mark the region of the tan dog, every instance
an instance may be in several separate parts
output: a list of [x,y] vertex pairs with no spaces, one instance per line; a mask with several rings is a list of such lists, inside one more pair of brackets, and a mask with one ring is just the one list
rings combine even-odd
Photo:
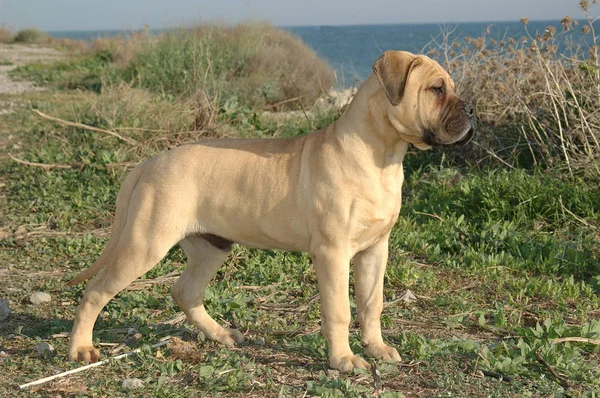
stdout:
[[472,137],[472,107],[457,97],[450,77],[437,63],[424,56],[389,50],[375,62],[373,75],[364,82],[344,114],[326,129],[291,139],[223,139],[182,146],[152,158],[133,169],[125,179],[117,198],[115,221],[109,243],[97,261],[69,283],[78,283],[100,272],[88,284],[76,316],[69,346],[69,358],[87,362],[99,360],[99,351],[92,346],[92,330],[98,314],[111,298],[160,261],[178,242],[188,256],[188,266],[173,287],[172,295],[192,323],[212,339],[229,346],[244,341],[244,336],[237,330],[223,328],[204,310],[203,291],[231,251],[232,242],[253,247],[310,252],[316,272],[321,302],[321,330],[328,342],[330,366],[341,371],[369,367],[368,363],[352,353],[348,341],[351,316],[348,295],[350,261],[354,263],[358,320],[361,326],[361,339],[366,355],[387,360],[402,360],[396,349],[385,344],[381,334],[380,317],[383,307],[383,282],[388,253],[388,238],[400,211],[403,176],[403,158],[410,142],[419,148],[466,142]]

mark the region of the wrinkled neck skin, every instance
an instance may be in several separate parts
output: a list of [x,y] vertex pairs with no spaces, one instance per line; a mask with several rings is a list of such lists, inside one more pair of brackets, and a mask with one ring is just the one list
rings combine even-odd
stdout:
[[344,113],[332,126],[330,133],[335,134],[337,139],[341,146],[347,148],[346,152],[356,158],[357,166],[364,165],[370,162],[383,172],[382,177],[385,186],[391,191],[398,191],[401,187],[403,178],[402,163],[410,142],[422,149],[430,148],[419,142],[417,137],[418,133],[411,130],[399,121],[391,122],[386,109],[382,104],[387,104],[388,100],[376,76],[373,74],[362,84],[353,100]]

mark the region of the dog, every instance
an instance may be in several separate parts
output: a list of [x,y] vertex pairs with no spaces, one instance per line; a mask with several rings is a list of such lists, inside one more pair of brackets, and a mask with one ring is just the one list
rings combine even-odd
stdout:
[[380,317],[383,307],[383,283],[388,254],[388,239],[399,214],[403,179],[403,159],[410,143],[420,149],[468,143],[474,134],[473,107],[458,97],[451,77],[439,64],[426,56],[400,51],[386,51],[373,65],[373,74],[361,85],[354,98],[340,118],[324,129],[290,139],[217,139],[181,146],[143,162],[132,170],[124,180],[116,201],[116,213],[111,236],[106,248],[94,264],[70,281],[71,285],[97,275],[89,281],[76,315],[68,349],[68,358],[88,363],[99,360],[99,351],[92,345],[92,329],[99,313],[111,298],[159,262],[175,244],[180,244],[188,257],[188,265],[172,288],[172,295],[189,320],[209,338],[228,346],[243,342],[245,337],[238,330],[221,327],[206,311],[202,303],[205,288],[231,252],[233,243],[257,248],[309,252],[315,268],[320,295],[321,331],[327,341],[330,367],[343,372],[370,366],[367,362],[353,353],[349,344],[350,305],[349,300],[349,266],[354,263],[357,315],[361,330],[361,342],[367,356],[390,361],[401,361],[398,351],[384,342],[381,332]]

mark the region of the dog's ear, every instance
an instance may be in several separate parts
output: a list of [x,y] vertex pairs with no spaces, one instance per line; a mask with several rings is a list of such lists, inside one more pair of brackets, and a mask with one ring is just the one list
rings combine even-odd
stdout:
[[381,57],[376,60],[373,66],[373,70],[379,81],[383,87],[389,100],[393,106],[397,106],[400,102],[403,96],[407,80],[411,70],[422,62],[420,58],[410,53],[403,51],[386,51]]

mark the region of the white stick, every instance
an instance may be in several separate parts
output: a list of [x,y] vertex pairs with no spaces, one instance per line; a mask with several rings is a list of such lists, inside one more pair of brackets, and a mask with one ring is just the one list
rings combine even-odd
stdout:
[[[124,358],[133,354],[141,351],[141,347],[132,351],[110,358],[106,359],[102,361],[90,364],[58,374],[35,381],[19,386],[20,389],[24,389],[34,385],[42,384],[57,378],[63,377],[72,374],[80,372],[88,369],[106,364],[112,360],[116,360]],[[151,346],[152,349],[160,347],[165,345],[169,343],[170,339],[163,341],[158,343]]]

